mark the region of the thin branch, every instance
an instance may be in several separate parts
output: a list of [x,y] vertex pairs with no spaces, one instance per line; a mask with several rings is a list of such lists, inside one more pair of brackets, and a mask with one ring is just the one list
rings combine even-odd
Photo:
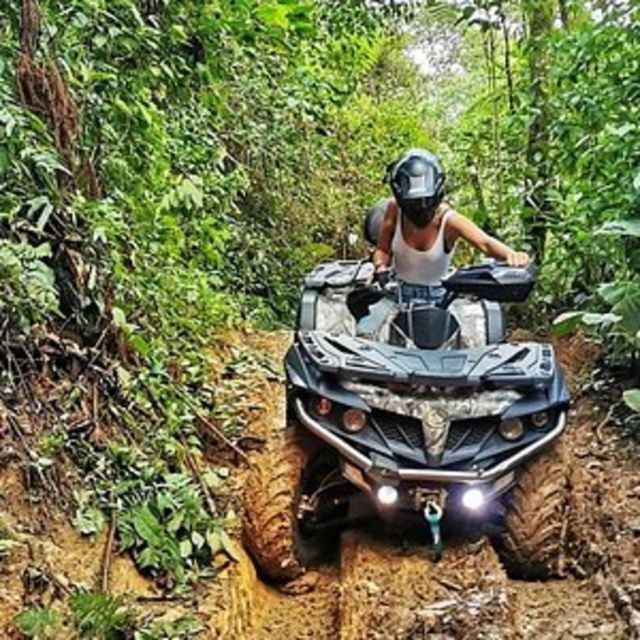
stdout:
[[515,115],[515,105],[514,94],[513,77],[511,65],[511,53],[510,48],[511,46],[508,27],[505,14],[502,10],[500,13],[500,18],[504,42],[504,69],[507,81],[507,93],[510,113]]
[[213,518],[218,514],[212,497],[209,488],[204,480],[204,479],[197,463],[188,451],[187,446],[182,437],[181,439],[185,448],[185,457],[187,465],[200,486],[202,490],[209,513]]
[[196,417],[216,439],[232,450],[239,457],[248,464],[251,464],[245,453],[236,445],[217,427],[208,419],[204,416],[200,410],[184,393],[179,390],[176,391],[194,413]]
[[108,534],[105,546],[103,558],[101,588],[104,593],[109,593],[109,584],[111,564],[116,528],[116,513],[112,511]]

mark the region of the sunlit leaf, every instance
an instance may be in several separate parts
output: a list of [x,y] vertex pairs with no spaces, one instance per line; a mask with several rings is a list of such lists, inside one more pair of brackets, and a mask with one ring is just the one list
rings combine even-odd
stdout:
[[627,390],[623,393],[623,397],[624,401],[632,410],[640,413],[640,389],[636,388]]
[[284,5],[274,1],[262,3],[259,7],[257,11],[258,16],[266,25],[279,28],[285,30],[289,27],[288,12],[288,8]]
[[126,316],[124,312],[121,308],[117,307],[112,307],[112,320],[115,326],[119,328],[125,328],[127,325]]
[[553,330],[556,335],[562,336],[569,333],[580,324],[583,314],[581,311],[572,311],[570,312],[566,312],[561,314],[553,320]]
[[597,234],[604,235],[623,235],[636,237],[640,237],[640,219],[628,219],[626,220],[619,220],[605,223],[601,228],[596,231]]

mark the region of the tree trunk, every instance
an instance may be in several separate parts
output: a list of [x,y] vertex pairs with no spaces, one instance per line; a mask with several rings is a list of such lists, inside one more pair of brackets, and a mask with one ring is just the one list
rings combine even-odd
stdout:
[[563,27],[566,31],[570,31],[570,24],[569,11],[566,0],[559,0],[558,5],[559,3],[559,11],[561,20]]
[[511,45],[508,26],[505,14],[502,10],[500,16],[503,39],[504,53],[504,58],[505,74],[507,82],[507,91],[509,110],[512,115],[515,114],[515,106],[514,89],[512,68],[511,61]]
[[466,159],[468,174],[475,197],[478,215],[474,217],[476,222],[486,231],[493,234],[493,231],[485,198],[479,170],[470,154]]
[[556,3],[551,0],[523,0],[522,4],[528,30],[527,52],[531,86],[531,118],[529,126],[526,154],[527,168],[525,190],[525,230],[538,261],[543,261],[547,232],[547,224],[552,212],[552,204],[549,194],[550,183],[549,150],[550,139],[549,130],[550,115],[549,96],[549,35],[553,27]]

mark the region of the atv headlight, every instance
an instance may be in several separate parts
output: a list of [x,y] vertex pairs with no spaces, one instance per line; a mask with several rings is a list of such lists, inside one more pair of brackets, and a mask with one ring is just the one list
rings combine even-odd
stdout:
[[346,431],[350,433],[358,433],[366,426],[366,414],[360,410],[351,408],[346,410],[343,415],[343,425]]
[[398,499],[398,491],[396,487],[388,485],[381,485],[376,491],[376,495],[381,505],[386,506],[390,506],[396,503]]
[[314,406],[316,411],[318,415],[324,417],[328,416],[331,412],[333,408],[332,402],[328,398],[324,397],[320,397],[315,400]]
[[535,413],[531,416],[531,422],[534,427],[542,429],[549,425],[550,417],[550,413],[546,411],[543,411]]
[[516,418],[504,420],[500,425],[499,430],[502,437],[509,441],[515,441],[522,437],[524,430],[524,426],[522,420]]
[[480,509],[485,503],[485,496],[481,489],[473,487],[466,490],[462,497],[462,503],[464,507],[472,511],[476,511]]

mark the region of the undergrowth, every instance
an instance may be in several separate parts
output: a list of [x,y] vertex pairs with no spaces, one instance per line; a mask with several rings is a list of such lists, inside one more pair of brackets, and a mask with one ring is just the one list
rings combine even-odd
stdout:
[[34,640],[57,640],[62,636],[71,634],[80,640],[185,640],[202,632],[202,625],[193,618],[185,617],[170,621],[156,620],[125,604],[123,598],[114,598],[99,592],[78,592],[70,597],[69,612],[56,611],[49,607],[33,606],[26,609],[15,618],[16,624],[25,637]]

